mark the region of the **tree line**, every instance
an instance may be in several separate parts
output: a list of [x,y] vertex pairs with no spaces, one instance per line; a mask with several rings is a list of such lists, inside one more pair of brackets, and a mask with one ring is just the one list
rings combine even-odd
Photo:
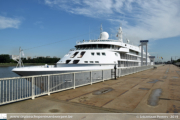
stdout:
[[[39,58],[35,58],[29,59],[24,58],[20,59],[24,62],[22,63],[55,63],[59,61],[61,59],[59,58],[51,58],[37,57]],[[0,56],[0,63],[16,63],[18,62],[14,60],[10,58],[11,57],[7,54],[3,54],[1,55]]]

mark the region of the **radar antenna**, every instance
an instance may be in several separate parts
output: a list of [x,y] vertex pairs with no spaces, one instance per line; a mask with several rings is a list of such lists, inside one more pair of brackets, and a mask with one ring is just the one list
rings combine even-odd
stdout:
[[129,42],[130,44],[130,40],[128,39],[126,39],[128,44]]
[[100,32],[101,34],[103,30],[102,26],[102,23],[101,22]]

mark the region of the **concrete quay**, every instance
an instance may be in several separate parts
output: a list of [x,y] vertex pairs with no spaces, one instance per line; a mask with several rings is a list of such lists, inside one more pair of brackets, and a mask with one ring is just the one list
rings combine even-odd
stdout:
[[116,80],[109,80],[102,82],[73,89],[51,94],[50,96],[42,96],[37,98],[33,100],[31,99],[9,104],[0,106],[0,113],[180,113],[180,69],[173,65],[163,65],[165,66],[160,66],[155,69],[151,69],[137,73],[121,77]]

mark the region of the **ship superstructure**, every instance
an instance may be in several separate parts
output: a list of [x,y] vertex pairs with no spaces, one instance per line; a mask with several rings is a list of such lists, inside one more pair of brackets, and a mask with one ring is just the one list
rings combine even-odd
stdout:
[[[124,67],[141,66],[141,48],[142,47],[129,44],[129,40],[127,40],[127,44],[123,42],[122,34],[122,29],[120,26],[117,34],[118,40],[115,40],[109,39],[109,35],[107,32],[103,32],[102,29],[102,25],[101,27],[101,31],[99,39],[91,40],[84,40],[80,42],[76,42],[75,48],[70,50],[63,58],[56,63],[56,65],[52,66],[45,65],[45,66],[30,67],[26,67],[14,68],[12,71],[22,76],[29,75],[49,74],[58,73],[71,72],[82,71],[95,70],[106,69],[110,69],[114,68],[115,64],[118,67]],[[154,64],[150,61],[149,57],[150,55],[148,52],[147,57],[147,65],[151,65]],[[143,54],[143,65],[146,65],[146,55],[144,51]]]

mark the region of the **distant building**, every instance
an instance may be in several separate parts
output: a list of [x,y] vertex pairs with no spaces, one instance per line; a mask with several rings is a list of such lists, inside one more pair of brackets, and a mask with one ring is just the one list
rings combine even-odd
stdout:
[[18,55],[9,55],[10,57],[10,59],[18,59]]
[[59,58],[57,56],[53,56],[53,58]]
[[52,58],[50,56],[46,56],[46,58]]
[[32,57],[28,56],[27,55],[26,60],[31,59],[31,58]]

